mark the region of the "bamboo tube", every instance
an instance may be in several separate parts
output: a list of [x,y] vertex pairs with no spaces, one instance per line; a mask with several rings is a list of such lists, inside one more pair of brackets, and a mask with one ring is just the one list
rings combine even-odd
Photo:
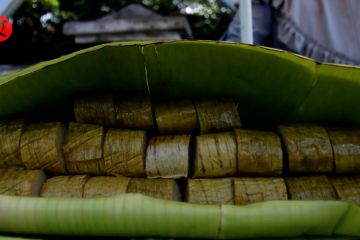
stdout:
[[41,170],[26,170],[8,169],[8,170],[3,172],[3,173],[0,177],[0,194],[6,195],[23,196],[39,196],[40,190],[46,178],[45,173]]
[[104,166],[103,173],[112,174],[120,174],[125,176],[134,177],[140,177],[145,176],[145,163],[144,163],[146,147],[146,132],[139,130],[129,130],[113,129],[109,129],[106,135],[104,145]]
[[149,129],[154,127],[154,121],[151,101],[149,97],[143,97],[141,98],[129,98],[117,99],[115,103],[116,118],[117,126],[124,128],[141,129]]
[[235,133],[237,145],[237,160],[238,172],[239,174],[260,175],[265,175],[276,176],[281,175],[282,171],[283,163],[283,158],[280,138],[275,134],[271,132],[257,131],[243,130],[239,129],[235,129]]
[[24,132],[21,137],[20,146],[21,156],[23,163],[27,169],[42,169],[49,172],[60,174],[66,173],[62,148],[64,138],[65,126],[61,123],[34,123],[27,126]]
[[237,108],[233,100],[227,99],[222,100],[204,101],[196,101],[195,104],[196,109],[200,128],[200,133],[203,134],[207,133],[224,131],[232,129],[237,127],[241,127],[241,123]]
[[20,141],[21,135],[24,129],[24,120],[18,120],[16,121],[1,121],[0,124],[0,167],[4,167],[13,166],[23,165],[21,158],[20,149]]
[[228,178],[219,179],[189,179],[187,189],[187,201],[192,203],[209,204],[234,204],[233,186],[232,179]]
[[160,136],[152,138],[149,142],[146,153],[146,168],[145,166],[147,176],[150,178],[175,178],[188,177],[189,165],[189,159],[190,143],[191,135],[174,135],[172,136]]
[[237,153],[235,137],[233,132],[224,132],[226,133],[221,133],[201,135],[196,137],[195,157],[194,162],[194,177],[217,177],[234,176],[237,171]]
[[119,176],[114,177],[112,176],[96,176],[98,177],[93,177],[88,180],[85,185],[84,190],[84,195],[83,193],[84,198],[105,197],[113,196],[116,195],[121,194],[125,194],[127,191],[128,186],[130,179],[130,178]]
[[287,191],[286,187],[285,182],[282,178],[237,178],[233,180],[234,182],[234,197],[236,205],[240,205],[253,203],[266,201],[281,200],[286,200],[288,199],[287,195]]
[[155,109],[155,113],[156,121],[160,134],[191,134],[195,130],[197,123],[197,117],[195,108],[192,102],[185,100],[186,101],[173,102],[169,102],[156,104]]
[[280,133],[285,145],[289,167],[289,172],[333,172],[333,155],[329,137],[326,131],[323,127],[316,125],[294,125],[290,126],[279,126]]
[[74,175],[72,176],[59,176],[53,177],[47,180],[44,184],[41,190],[40,195],[42,197],[74,197],[79,198],[83,197],[84,188],[85,184],[89,177],[86,175]]
[[78,98],[74,101],[74,113],[76,122],[85,123],[97,124],[107,126],[116,126],[114,100],[114,96],[110,94],[105,95],[92,95],[84,97]]
[[356,129],[342,129],[344,130],[336,129],[328,129],[328,131],[332,145],[334,156],[335,168],[336,174],[352,173],[356,173],[360,172],[360,130]]
[[174,179],[153,179],[135,178],[131,178],[128,186],[127,193],[138,193],[152,197],[161,199],[170,200],[181,201],[181,194],[180,189],[177,183]]
[[340,200],[343,200],[352,203],[360,205],[360,176],[348,176],[346,177],[342,177],[330,178],[330,180]]
[[287,178],[286,181],[288,192],[289,199],[296,200],[336,200],[337,196],[328,178],[324,175],[317,176],[313,176],[291,177]]
[[104,132],[104,128],[101,126],[89,124],[74,123],[70,123],[68,130],[66,134],[63,148],[67,169],[70,174],[92,174],[99,175],[103,166],[103,150]]

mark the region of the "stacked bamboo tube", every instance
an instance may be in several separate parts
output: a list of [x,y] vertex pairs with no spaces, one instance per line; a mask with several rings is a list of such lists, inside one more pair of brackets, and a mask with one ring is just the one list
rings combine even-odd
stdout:
[[[243,129],[235,102],[228,99],[212,100],[153,102],[147,97],[135,98],[118,98],[111,94],[105,95],[87,96],[76,100],[74,104],[75,121],[68,124],[58,123],[28,123],[22,120],[0,122],[0,194],[21,195],[17,192],[24,188],[24,195],[48,197],[104,197],[126,193],[140,193],[163,199],[209,204],[235,204],[239,205],[262,201],[295,199],[318,200],[330,200],[339,199],[360,204],[359,177],[355,175],[341,176],[336,175],[360,173],[360,130],[327,128],[317,125],[281,125],[276,132]],[[9,179],[19,178],[14,183],[18,188],[13,186]],[[46,181],[45,174],[49,177]]]

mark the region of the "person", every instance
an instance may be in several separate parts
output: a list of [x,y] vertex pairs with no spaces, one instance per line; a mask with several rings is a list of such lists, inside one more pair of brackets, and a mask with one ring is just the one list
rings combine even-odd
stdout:
[[[290,0],[259,0],[253,2],[252,8],[253,16],[253,30],[254,44],[278,48],[294,52],[317,60],[315,61],[341,64],[360,65],[360,0],[314,0],[310,1]],[[240,16],[238,10],[221,40],[237,42],[241,42],[240,35]]]

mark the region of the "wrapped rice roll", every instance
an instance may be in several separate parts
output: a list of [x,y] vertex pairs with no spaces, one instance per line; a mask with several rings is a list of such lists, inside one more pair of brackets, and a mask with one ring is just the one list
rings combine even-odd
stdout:
[[175,178],[188,177],[189,165],[189,159],[190,143],[191,135],[174,135],[172,136],[160,136],[152,138],[149,143],[146,152],[146,173],[149,178]]
[[189,179],[187,189],[187,201],[192,203],[209,204],[234,204],[233,185],[231,178],[224,178],[222,179]]
[[71,176],[59,176],[53,177],[47,180],[44,184],[41,190],[40,195],[42,197],[67,197],[82,198],[83,196],[84,189],[86,182],[87,181],[89,177],[86,175],[75,175]]
[[21,196],[39,196],[41,188],[46,178],[45,173],[41,170],[25,170],[9,169],[3,173],[0,177],[0,194],[6,195]]
[[313,176],[291,177],[287,178],[286,181],[288,192],[289,199],[296,200],[336,200],[337,196],[328,178],[323,175],[318,176]]
[[76,99],[74,103],[74,113],[76,122],[85,123],[97,124],[107,126],[116,126],[114,100],[114,96],[110,94],[105,95],[96,95],[88,96]]
[[329,129],[328,131],[332,145],[334,156],[336,174],[352,173],[356,173],[360,172],[360,130],[356,129],[348,129],[344,130],[334,129]]
[[286,187],[285,182],[282,178],[235,178],[234,181],[234,197],[236,205],[241,205],[253,203],[266,201],[281,200],[286,200],[288,199],[287,195],[287,191]]
[[272,176],[281,175],[282,171],[283,163],[283,158],[280,138],[275,134],[271,132],[255,131],[235,129],[235,133],[237,145],[238,174],[259,175],[268,175]]
[[63,148],[67,169],[70,174],[92,174],[99,175],[103,166],[103,152],[104,132],[104,128],[101,126],[89,124],[74,123],[70,123],[68,130],[66,134]]
[[155,111],[156,121],[160,134],[191,134],[195,130],[197,123],[197,119],[195,107],[191,101],[181,101],[177,102],[169,102],[155,105]]
[[207,133],[224,131],[232,129],[237,127],[241,127],[241,123],[237,108],[233,100],[225,99],[224,100],[202,101],[196,101],[195,104],[196,109],[200,128],[200,133],[203,134]]
[[130,179],[126,177],[118,176],[119,177],[105,176],[96,176],[98,177],[93,177],[89,179],[86,183],[84,188],[84,192],[83,196],[86,198],[103,197],[108,197],[120,194],[124,194],[128,191],[127,190]]
[[292,126],[280,126],[279,128],[281,136],[285,145],[288,160],[289,172],[333,172],[333,155],[329,137],[326,131],[323,127],[316,125],[294,125]]
[[120,174],[125,176],[134,177],[140,177],[145,176],[145,168],[144,163],[146,147],[146,132],[139,130],[129,130],[113,129],[109,129],[107,133],[105,138],[104,149],[104,166],[103,173],[112,174]]
[[115,103],[116,118],[117,126],[124,128],[141,129],[149,129],[154,127],[154,121],[152,109],[152,104],[150,98],[146,97],[141,98],[137,98],[117,99]]
[[139,193],[148,196],[161,199],[170,200],[181,201],[181,194],[180,189],[177,183],[174,179],[152,179],[136,178],[132,178],[129,183],[127,193]]
[[24,121],[19,120],[17,121],[1,121],[0,124],[0,167],[4,167],[13,166],[23,165],[21,158],[20,149],[20,141],[21,135],[24,129]]
[[237,171],[237,153],[235,137],[233,132],[224,132],[226,133],[221,133],[201,135],[196,137],[196,143],[194,165],[194,177],[217,177],[234,176]]
[[21,156],[23,163],[27,169],[42,169],[49,172],[53,173],[62,174],[66,173],[62,148],[64,138],[65,126],[61,123],[34,123],[27,126],[24,132],[21,137],[20,146]]
[[360,176],[349,176],[347,177],[341,177],[331,178],[330,180],[340,200],[343,200],[352,203],[360,205]]

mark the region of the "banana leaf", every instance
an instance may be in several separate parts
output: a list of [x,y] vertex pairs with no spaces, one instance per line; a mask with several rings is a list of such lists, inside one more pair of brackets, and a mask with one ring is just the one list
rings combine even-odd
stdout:
[[[125,42],[100,45],[33,66],[0,78],[0,119],[27,116],[44,107],[55,108],[67,99],[88,91],[111,91],[128,95],[150,95],[153,99],[166,98],[193,98],[228,97],[236,98],[243,124],[248,127],[265,128],[279,123],[310,122],[360,126],[360,69],[355,67],[321,64],[309,59],[286,52],[257,46],[207,41],[176,41],[172,42]],[[201,238],[227,239],[234,238],[289,237],[304,235],[360,237],[360,207],[340,201],[296,201],[268,202],[244,206],[205,206],[151,199],[143,196],[132,194],[104,199],[49,199],[0,196],[0,233],[103,236]]]

